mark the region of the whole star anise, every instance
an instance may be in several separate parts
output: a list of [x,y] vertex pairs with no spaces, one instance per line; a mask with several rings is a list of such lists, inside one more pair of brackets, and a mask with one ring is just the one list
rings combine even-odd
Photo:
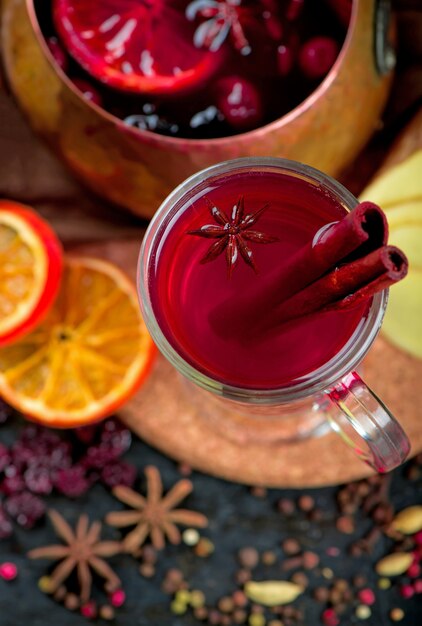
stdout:
[[176,483],[163,498],[163,488],[159,470],[154,466],[146,466],[145,471],[147,482],[147,493],[146,497],[125,486],[118,486],[113,489],[113,494],[123,503],[131,507],[130,511],[110,512],[105,518],[107,523],[115,527],[137,526],[123,539],[123,548],[130,553],[135,553],[150,535],[153,546],[157,549],[162,549],[165,544],[165,536],[172,544],[178,544],[182,540],[176,524],[182,524],[187,526],[204,527],[208,524],[207,518],[199,512],[173,508],[179,503],[193,490],[191,480],[183,479]]
[[229,35],[236,49],[240,51],[243,55],[249,54],[251,49],[242,26],[242,14],[249,11],[241,6],[242,0],[194,0],[186,7],[186,17],[192,21],[198,17],[206,20],[199,25],[194,34],[194,44],[198,47],[205,47],[212,51],[217,51]]
[[66,545],[58,544],[33,549],[27,554],[30,559],[41,559],[60,560],[60,562],[54,569],[49,577],[49,593],[54,593],[59,587],[72,573],[76,568],[80,591],[80,599],[82,604],[88,602],[91,593],[92,579],[91,569],[106,581],[105,588],[107,592],[113,592],[121,586],[121,581],[108,564],[102,557],[112,556],[122,551],[122,546],[120,542],[112,541],[100,541],[101,523],[95,520],[90,527],[88,516],[83,513],[79,518],[74,532],[64,518],[56,510],[49,510],[48,515],[57,535],[64,541]]
[[217,238],[216,242],[212,244],[200,262],[204,264],[213,260],[225,251],[229,278],[240,254],[244,260],[256,273],[257,269],[252,252],[246,241],[263,244],[273,243],[280,240],[276,237],[251,229],[270,205],[266,203],[262,208],[253,213],[245,215],[244,206],[244,197],[240,196],[233,208],[230,218],[206,197],[205,198],[216,224],[207,224],[196,230],[187,231],[187,234],[208,238]]

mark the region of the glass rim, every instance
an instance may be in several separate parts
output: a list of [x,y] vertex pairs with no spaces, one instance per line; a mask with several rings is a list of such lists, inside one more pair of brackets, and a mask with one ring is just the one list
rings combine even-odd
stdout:
[[329,390],[334,384],[356,368],[371,346],[380,328],[388,298],[388,289],[375,295],[368,313],[362,325],[357,329],[338,353],[322,366],[299,379],[289,386],[266,389],[255,389],[248,387],[237,387],[214,379],[197,369],[180,355],[163,333],[156,319],[149,296],[148,278],[149,274],[148,270],[155,242],[162,226],[176,208],[186,194],[211,178],[247,168],[277,170],[283,173],[297,176],[322,185],[332,192],[348,211],[358,204],[357,198],[340,183],[329,176],[312,167],[292,160],[275,157],[244,157],[213,165],[196,173],[185,180],[170,193],[160,206],[152,219],[143,239],[138,259],[137,278],[138,297],[145,323],[157,347],[172,365],[184,376],[204,389],[232,400],[254,404],[286,404],[294,401],[306,399],[315,394]]

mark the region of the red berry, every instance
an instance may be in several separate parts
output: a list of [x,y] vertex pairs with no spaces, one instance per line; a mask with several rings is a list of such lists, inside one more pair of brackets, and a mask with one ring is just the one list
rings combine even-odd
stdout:
[[418,546],[422,546],[422,531],[418,531],[413,537],[415,542]]
[[365,605],[372,605],[374,604],[376,600],[374,592],[369,588],[364,588],[360,590],[359,591],[357,595],[360,602]]
[[336,613],[333,608],[329,608],[324,610],[321,616],[322,621],[324,625],[325,626],[338,626],[340,622],[338,617]]
[[290,0],[290,1],[285,11],[285,15],[287,20],[289,21],[293,21],[297,19],[302,11],[304,2],[304,0]]
[[85,99],[99,106],[102,106],[102,98],[98,91],[87,81],[80,79],[73,79],[72,82],[82,94]]
[[415,591],[413,586],[409,584],[404,584],[400,586],[400,594],[403,598],[408,599],[414,596]]
[[227,122],[232,126],[240,130],[250,128],[258,124],[262,118],[262,103],[261,98],[255,86],[250,82],[243,78],[236,76],[231,76],[220,79],[216,85],[217,103],[217,107],[223,114]]
[[125,602],[126,598],[126,595],[123,589],[117,589],[117,590],[110,594],[109,597],[110,603],[111,603],[113,607],[118,608],[122,606]]
[[410,578],[417,578],[420,576],[421,572],[421,567],[419,563],[417,562],[413,562],[409,567],[406,573]]
[[414,591],[418,594],[422,593],[422,579],[417,579],[419,580],[414,581],[413,586]]
[[47,39],[47,45],[55,61],[60,68],[66,73],[68,66],[68,58],[65,52],[59,43],[56,37],[51,37]]
[[302,46],[299,52],[299,65],[304,75],[310,79],[319,79],[324,77],[332,67],[338,55],[338,44],[331,38],[323,36],[318,36],[308,40]]
[[97,609],[96,605],[94,601],[90,601],[80,607],[80,611],[83,616],[88,619],[95,619],[97,615]]
[[85,474],[85,470],[82,466],[74,465],[73,467],[62,469],[57,472],[54,479],[54,485],[57,490],[68,497],[75,498],[80,496],[87,492],[91,485]]
[[18,568],[17,567],[14,563],[9,562],[5,562],[0,565],[0,577],[5,580],[8,581],[14,580],[17,576],[18,572]]

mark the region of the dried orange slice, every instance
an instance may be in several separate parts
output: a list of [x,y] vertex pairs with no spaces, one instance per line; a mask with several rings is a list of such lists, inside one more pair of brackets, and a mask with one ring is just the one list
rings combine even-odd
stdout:
[[8,200],[0,200],[0,346],[4,346],[33,329],[47,312],[57,294],[62,270],[62,250],[60,242],[48,224],[30,208]]
[[60,292],[51,310],[41,325],[18,342],[0,349],[0,395],[13,406],[33,420],[55,427],[75,427],[96,421],[113,412],[131,396],[144,380],[151,366],[156,350],[143,322],[139,309],[134,285],[116,266],[102,260],[85,258],[68,258],[65,263]]

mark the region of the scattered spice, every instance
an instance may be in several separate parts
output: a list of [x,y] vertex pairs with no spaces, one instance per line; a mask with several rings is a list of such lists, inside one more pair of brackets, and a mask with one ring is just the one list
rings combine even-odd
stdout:
[[100,607],[99,612],[99,616],[103,619],[107,621],[112,621],[115,617],[115,612],[113,608],[109,605],[104,605]]
[[375,569],[378,574],[383,577],[390,577],[397,576],[406,572],[406,571],[411,564],[413,560],[412,554],[397,552],[386,556],[377,562]]
[[185,544],[189,546],[195,546],[198,542],[200,539],[200,535],[198,531],[193,528],[189,528],[182,532],[182,539]]
[[304,590],[301,586],[291,582],[285,581],[270,580],[260,582],[250,581],[245,584],[245,593],[249,600],[265,606],[273,606],[287,604],[294,601]]
[[214,551],[215,547],[212,541],[208,538],[202,537],[196,545],[194,549],[195,554],[200,557],[205,558],[210,556]]
[[391,581],[387,578],[380,578],[378,581],[377,585],[379,589],[385,590],[390,588],[391,586]]
[[416,506],[411,506],[399,512],[394,518],[391,525],[393,529],[404,534],[414,534],[422,530],[422,505],[414,505]]
[[258,565],[259,561],[259,555],[258,550],[252,547],[246,547],[239,550],[238,555],[238,559],[241,566],[248,569],[252,569]]
[[397,622],[397,621],[401,621],[405,616],[405,615],[404,611],[400,608],[397,607],[392,609],[391,610],[389,614],[391,620]]
[[289,556],[298,554],[301,550],[301,548],[300,544],[296,539],[292,538],[288,538],[282,542],[282,548],[285,554]]
[[6,581],[11,581],[15,579],[17,577],[18,573],[18,569],[16,565],[16,564],[9,562],[3,562],[0,566],[0,578],[1,578]]
[[163,549],[166,536],[172,544],[180,544],[181,536],[176,524],[181,524],[192,526],[205,527],[208,522],[206,517],[200,513],[183,509],[174,509],[175,506],[191,493],[193,486],[190,480],[183,479],[176,483],[168,493],[163,497],[163,488],[159,470],[154,466],[148,466],[144,469],[147,480],[147,493],[146,497],[123,485],[113,488],[113,495],[122,502],[133,509],[129,511],[109,512],[106,517],[106,523],[119,528],[130,526],[137,526],[123,539],[123,545],[126,552],[135,553],[150,535],[153,546],[157,549]]
[[355,613],[357,618],[361,620],[364,620],[369,619],[372,613],[370,607],[364,604],[361,604],[356,607]]
[[309,495],[303,495],[299,497],[298,502],[298,507],[301,511],[306,512],[310,512],[314,509],[315,505],[315,503],[314,498]]
[[[85,604],[90,600],[92,581],[91,569],[106,581],[106,590],[110,592],[117,590],[121,585],[120,580],[108,564],[102,557],[109,557],[121,552],[121,544],[114,541],[100,541],[101,523],[95,520],[90,527],[88,517],[82,514],[79,518],[74,532],[64,518],[56,510],[49,510],[48,515],[58,537],[62,539],[65,544],[52,545],[31,550],[28,554],[29,559],[50,559],[55,561],[60,560],[60,564],[55,567],[49,578],[51,582],[48,593],[54,593],[76,568],[80,588],[78,602]],[[69,599],[67,595],[68,603],[73,604]]]
[[257,270],[252,251],[246,241],[255,243],[266,244],[277,242],[278,238],[251,229],[269,207],[268,203],[253,213],[245,215],[244,202],[244,197],[240,196],[232,210],[230,218],[206,197],[204,198],[209,208],[212,217],[217,224],[207,224],[196,230],[187,231],[187,234],[208,238],[217,238],[216,242],[212,244],[201,260],[202,264],[212,261],[225,251],[228,275],[230,277],[239,256],[256,272]]

